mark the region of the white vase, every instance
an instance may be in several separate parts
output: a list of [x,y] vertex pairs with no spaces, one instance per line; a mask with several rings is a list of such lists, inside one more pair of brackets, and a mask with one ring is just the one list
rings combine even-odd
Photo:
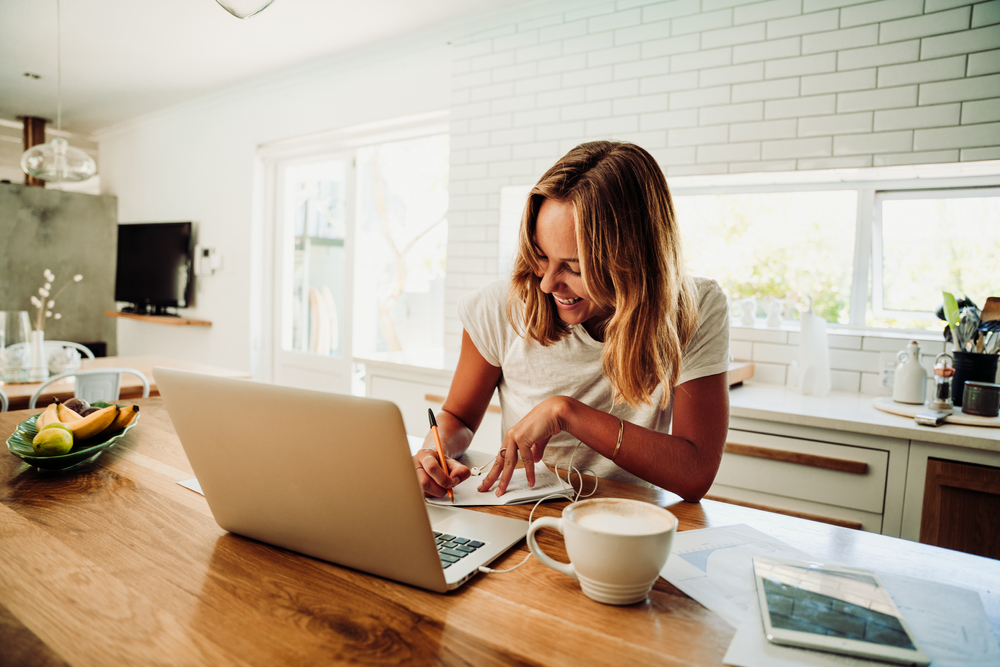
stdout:
[[49,377],[49,371],[47,367],[47,361],[44,352],[44,331],[41,330],[31,331],[30,346],[30,365],[28,375],[29,382],[38,382],[43,381]]

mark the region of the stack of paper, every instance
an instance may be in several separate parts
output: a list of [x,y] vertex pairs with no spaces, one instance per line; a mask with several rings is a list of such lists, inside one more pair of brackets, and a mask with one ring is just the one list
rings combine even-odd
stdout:
[[[757,598],[752,561],[753,556],[806,560],[815,560],[808,555],[745,525],[680,532],[675,535],[670,557],[660,575],[738,629],[723,661],[735,667],[869,667],[885,663],[849,656],[772,644],[765,639]],[[1000,651],[978,594],[974,591],[875,571],[893,599],[919,643],[932,661],[932,667],[994,667],[1000,663]]]

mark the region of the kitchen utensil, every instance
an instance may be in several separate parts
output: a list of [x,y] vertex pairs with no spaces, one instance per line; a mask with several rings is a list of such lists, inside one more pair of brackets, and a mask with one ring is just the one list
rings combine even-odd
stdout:
[[987,298],[981,313],[981,319],[982,323],[991,322],[989,321],[1000,323],[1000,297],[992,296]]
[[958,339],[957,344],[963,349],[969,350],[970,342],[974,348],[974,341],[980,322],[980,317],[978,309],[974,307],[961,308],[960,321],[957,333]]
[[984,353],[989,354],[997,354],[1000,349],[1000,331],[996,331],[988,334],[988,337],[984,349]]
[[[990,296],[987,299],[981,314],[978,329],[980,335],[976,350],[988,353],[995,353],[1000,342],[1000,297]],[[984,340],[987,334],[991,334],[989,341]],[[984,349],[978,349],[981,344]]]
[[923,404],[926,396],[927,374],[919,362],[920,354],[920,349],[917,341],[911,341],[907,346],[906,350],[901,351],[897,354],[897,358],[900,362],[896,368],[893,389],[893,400],[900,403],[917,404]]

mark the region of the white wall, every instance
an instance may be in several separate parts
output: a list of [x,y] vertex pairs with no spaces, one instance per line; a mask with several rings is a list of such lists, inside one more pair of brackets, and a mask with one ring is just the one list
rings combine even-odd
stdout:
[[[262,256],[253,238],[254,192],[256,147],[268,142],[385,119],[447,108],[451,62],[448,46],[443,44],[368,59],[362,63],[340,63],[234,90],[143,118],[100,134],[102,191],[118,196],[120,222],[137,222],[190,220],[198,223],[200,244],[213,247],[223,256],[224,268],[213,275],[199,278],[195,307],[180,312],[186,316],[213,321],[211,328],[165,326],[119,319],[118,344],[119,355],[153,354],[250,371],[260,328],[252,313],[259,311],[259,284]],[[263,252],[270,252],[270,241],[265,238]]]
[[[614,138],[634,141],[655,155],[668,176],[825,169],[1000,159],[1000,0],[975,2],[960,0],[622,0],[615,2],[551,2],[524,9],[520,15],[453,42],[451,200],[446,313],[446,348],[458,350],[461,328],[454,305],[461,296],[496,277],[501,187],[532,183],[565,152],[585,139]],[[843,385],[860,385],[860,366]]]

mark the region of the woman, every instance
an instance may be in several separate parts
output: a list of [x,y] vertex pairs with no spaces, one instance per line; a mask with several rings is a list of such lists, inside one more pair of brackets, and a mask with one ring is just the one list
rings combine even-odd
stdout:
[[[503,447],[478,490],[504,494],[519,458],[524,461],[529,484],[533,485],[535,460],[592,469],[598,476],[661,487],[695,503],[712,484],[720,462],[728,427],[729,315],[724,294],[715,282],[686,275],[672,201],[662,172],[649,153],[632,144],[600,141],[577,146],[552,167],[531,191],[522,220],[518,253],[510,281],[499,281],[459,300],[459,312],[464,328],[459,363],[437,423],[446,455],[456,457],[467,449],[496,388],[499,392],[504,435]],[[413,456],[424,493],[437,497],[470,476],[467,467],[449,460],[450,476],[441,468],[431,440]]]

